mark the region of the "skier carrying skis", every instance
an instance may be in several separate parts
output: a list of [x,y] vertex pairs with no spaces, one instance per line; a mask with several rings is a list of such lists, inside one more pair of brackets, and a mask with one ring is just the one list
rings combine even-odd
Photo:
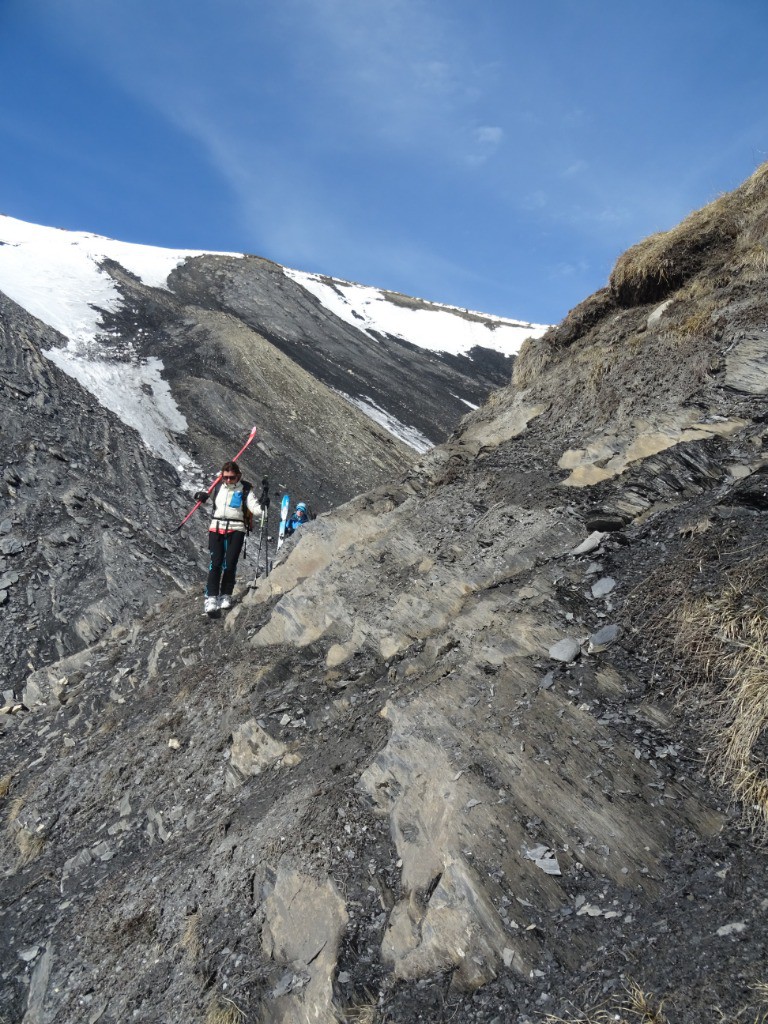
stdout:
[[294,513],[287,519],[285,526],[285,536],[290,536],[302,525],[308,522],[310,518],[309,511],[305,502],[299,502],[296,506]]
[[[255,496],[251,484],[241,480],[241,473],[237,462],[229,461],[224,463],[220,474],[221,480],[210,492],[213,501],[211,522],[208,535],[208,544],[211,555],[205,593],[204,612],[210,616],[217,616],[220,610],[231,609],[237,563],[253,517],[262,515],[262,508]],[[208,491],[200,491],[195,494],[196,501],[205,502],[209,496]],[[265,497],[265,508],[270,500]]]

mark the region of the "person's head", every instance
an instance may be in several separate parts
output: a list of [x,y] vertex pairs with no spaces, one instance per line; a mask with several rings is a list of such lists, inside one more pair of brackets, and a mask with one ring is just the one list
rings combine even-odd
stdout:
[[297,518],[304,520],[308,518],[308,514],[306,504],[303,502],[299,502],[296,507],[295,514]]
[[239,467],[237,463],[233,461],[228,461],[223,464],[221,471],[221,477],[224,482],[230,484],[238,483],[241,475]]

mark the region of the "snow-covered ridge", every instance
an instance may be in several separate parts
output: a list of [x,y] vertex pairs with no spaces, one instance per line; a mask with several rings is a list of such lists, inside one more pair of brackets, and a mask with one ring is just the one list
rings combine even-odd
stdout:
[[99,235],[43,227],[0,215],[0,290],[42,322],[60,332],[69,341],[66,347],[47,351],[45,355],[82,384],[98,401],[139,432],[149,449],[184,472],[193,467],[174,439],[188,427],[173,398],[166,381],[162,379],[163,364],[158,358],[144,359],[123,346],[119,356],[102,341],[102,312],[116,312],[121,306],[121,296],[112,278],[100,265],[107,259],[115,261],[149,287],[166,288],[169,274],[187,258],[203,254],[194,250],[176,250],[116,241]]
[[466,355],[476,346],[488,348],[508,356],[516,354],[527,337],[539,337],[548,329],[548,325],[533,324],[432,303],[424,303],[428,308],[411,308],[393,301],[380,289],[285,268],[284,273],[310,292],[332,313],[376,340],[376,333],[384,333],[428,350],[456,355]]
[[[0,215],[0,290],[42,322],[59,332],[67,341],[66,347],[49,349],[45,355],[84,386],[101,403],[138,432],[150,450],[171,463],[186,477],[196,469],[177,442],[188,426],[164,379],[161,359],[141,357],[123,340],[118,349],[111,344],[103,325],[103,313],[118,313],[123,300],[115,281],[103,267],[104,260],[114,261],[149,287],[166,288],[169,274],[188,258],[210,254],[203,250],[179,250],[117,241],[100,235],[45,227]],[[407,298],[339,279],[283,268],[285,275],[315,296],[330,312],[377,342],[383,333],[434,352],[467,355],[477,346],[513,356],[527,337],[541,335],[548,327]],[[362,398],[350,400],[372,419],[420,452],[430,444],[418,431],[396,420],[374,403]],[[241,259],[239,253],[215,253]]]

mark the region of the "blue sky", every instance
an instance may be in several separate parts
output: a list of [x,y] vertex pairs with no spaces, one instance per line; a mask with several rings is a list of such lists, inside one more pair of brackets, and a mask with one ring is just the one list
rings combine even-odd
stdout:
[[619,253],[737,185],[768,157],[768,4],[763,0],[398,0],[0,0],[0,212],[38,223],[155,245],[256,253],[297,269],[325,273],[430,299],[536,322],[554,322],[605,282]]

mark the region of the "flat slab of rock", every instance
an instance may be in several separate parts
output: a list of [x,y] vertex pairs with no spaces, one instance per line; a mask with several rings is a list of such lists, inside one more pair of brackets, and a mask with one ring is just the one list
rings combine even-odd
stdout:
[[8,536],[3,538],[0,542],[0,552],[5,555],[14,555],[20,553],[23,549],[23,543],[16,538]]
[[611,577],[603,577],[594,583],[591,588],[592,597],[599,598],[606,596],[612,592],[616,585],[616,581]]
[[729,353],[726,359],[725,385],[736,390],[755,395],[762,395],[768,393],[768,377],[765,372],[766,362],[768,358],[768,331],[757,331],[753,336],[741,340]]
[[598,653],[606,649],[616,640],[619,632],[619,626],[614,624],[608,624],[590,636],[588,649],[590,653]]
[[236,787],[245,779],[260,774],[263,770],[281,759],[287,752],[287,747],[281,742],[272,738],[266,731],[259,726],[255,719],[251,719],[234,730],[226,783],[231,787]]
[[555,660],[565,663],[571,662],[577,658],[581,651],[581,646],[578,640],[570,638],[565,638],[550,646],[548,653],[549,657]]

